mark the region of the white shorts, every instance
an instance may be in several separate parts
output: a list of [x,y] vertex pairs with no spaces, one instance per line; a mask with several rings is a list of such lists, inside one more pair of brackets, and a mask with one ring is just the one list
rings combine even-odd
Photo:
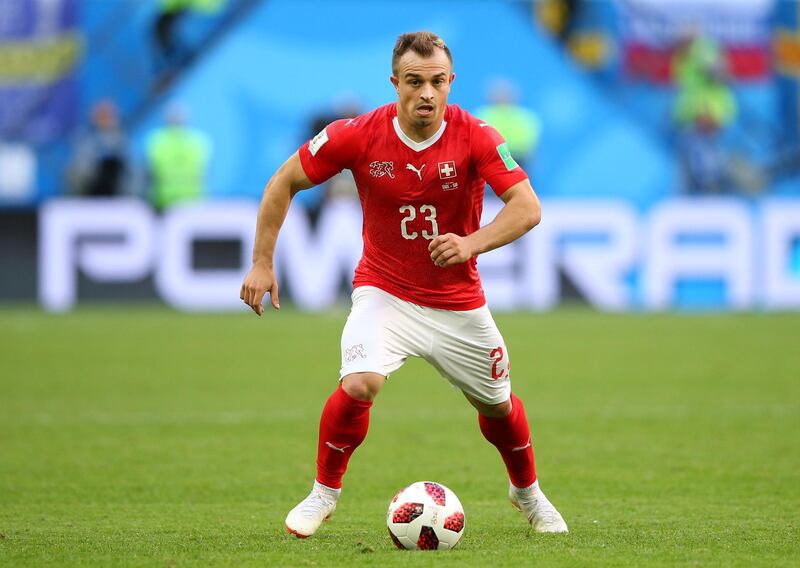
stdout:
[[507,348],[487,306],[465,311],[444,310],[420,306],[400,299],[387,292],[372,286],[362,286],[355,289],[352,295],[353,305],[342,334],[341,343],[342,366],[340,373],[340,380],[350,373],[371,372],[387,377],[400,368],[409,356],[420,357],[432,364],[451,384],[484,404],[500,404],[510,397],[510,364]]

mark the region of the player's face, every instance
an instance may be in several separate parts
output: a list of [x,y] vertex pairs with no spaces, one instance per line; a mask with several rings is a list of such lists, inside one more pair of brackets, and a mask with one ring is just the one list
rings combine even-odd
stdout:
[[412,51],[406,52],[398,62],[397,75],[390,78],[398,94],[398,113],[400,121],[415,129],[424,131],[429,127],[438,127],[441,123],[446,106],[451,84],[454,78],[450,61],[442,49],[435,49],[430,57],[424,58]]

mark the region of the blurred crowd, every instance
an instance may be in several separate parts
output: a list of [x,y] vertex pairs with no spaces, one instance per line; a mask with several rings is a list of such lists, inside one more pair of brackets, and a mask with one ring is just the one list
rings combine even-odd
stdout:
[[737,118],[737,104],[731,87],[725,61],[719,46],[714,40],[699,33],[691,33],[677,47],[672,64],[672,72],[677,91],[673,108],[673,119],[678,142],[677,147],[684,178],[685,191],[692,193],[719,193],[735,186],[731,173],[730,160],[726,153],[723,141],[724,135]]
[[[143,160],[135,158],[117,103],[109,99],[103,99],[92,105],[88,123],[80,129],[73,144],[73,153],[66,171],[67,186],[72,196],[101,197],[131,195],[145,198],[159,211],[180,203],[200,199],[206,195],[207,174],[214,147],[209,136],[191,125],[187,108],[177,103],[167,104],[161,125],[148,134]],[[180,34],[180,22],[197,16],[206,17],[220,13],[228,0],[160,0],[152,23],[153,69],[153,95],[157,97],[168,89],[183,67],[191,61],[200,46]]]
[[[671,145],[680,181],[675,193],[698,194],[755,194],[769,187],[770,177],[776,170],[764,165],[730,142],[742,115],[742,106],[737,98],[736,79],[730,71],[724,46],[701,26],[690,26],[669,49],[668,77],[670,93],[668,128],[661,132],[665,144]],[[94,197],[129,195],[144,197],[158,210],[208,196],[207,178],[214,156],[214,140],[192,124],[190,110],[178,103],[158,104],[154,108],[164,108],[161,124],[147,134],[143,152],[133,153],[121,108],[111,99],[100,99],[91,107],[87,122],[75,136],[65,177],[71,195]],[[530,99],[512,77],[495,77],[486,82],[483,104],[469,110],[503,134],[516,161],[535,178],[539,146],[547,144],[548,131],[541,111],[524,102]],[[534,25],[540,26],[586,76],[597,78],[607,71],[614,49],[602,35],[582,24],[582,18],[593,5],[581,0],[542,0],[531,4]],[[187,18],[219,13],[226,5],[226,0],[161,0],[151,26],[155,74],[160,78],[151,94],[155,99],[168,97],[171,82],[192,57],[192,49],[178,32],[180,22]],[[339,118],[350,118],[367,111],[356,93],[343,93],[331,101],[329,107],[310,113],[305,131],[297,133],[297,145],[314,136],[327,124]],[[299,194],[296,199],[314,219],[329,200],[357,198],[354,177],[345,170],[320,188]],[[780,167],[797,167],[797,162],[791,153]]]
[[[163,210],[175,205],[201,199],[207,195],[206,181],[210,162],[213,158],[213,144],[209,136],[190,124],[187,109],[178,104],[167,105],[162,125],[148,134],[143,164],[136,161],[119,115],[119,110],[112,100],[103,99],[92,107],[89,122],[79,133],[73,145],[74,151],[66,173],[70,195],[87,197],[138,196],[147,199],[156,210]],[[534,158],[541,134],[541,122],[535,112],[519,103],[518,87],[507,78],[496,78],[487,85],[487,104],[472,111],[475,115],[498,129],[503,135],[515,160],[529,172],[534,166]],[[346,169],[318,188],[297,194],[296,201],[304,207],[314,222],[326,203],[336,199],[358,199],[358,193],[352,173]],[[331,107],[310,116],[308,128],[297,141],[298,145],[311,138],[333,121],[344,118],[353,118],[366,111],[354,93],[344,93],[332,101]]]
[[91,197],[105,197],[131,195],[144,197],[159,211],[177,204],[200,199],[206,195],[206,179],[213,148],[208,136],[189,124],[187,110],[175,103],[167,107],[163,124],[148,134],[144,163],[140,164],[134,159],[129,142],[120,121],[117,108],[112,101],[102,100],[92,108],[90,124],[79,135],[74,145],[75,150],[67,171],[68,186],[72,195]]
[[[77,137],[67,174],[71,194],[89,197],[124,195],[142,195],[157,209],[162,210],[176,204],[199,199],[206,195],[206,179],[213,153],[213,143],[207,135],[191,125],[188,110],[177,104],[167,104],[162,124],[148,135],[143,163],[136,163],[116,106],[111,100],[101,100],[92,107],[89,123]],[[737,120],[737,103],[719,46],[711,39],[698,33],[685,38],[676,48],[672,64],[675,87],[672,122],[676,151],[683,174],[683,191],[690,193],[718,193],[743,189],[756,192],[764,186],[761,174],[754,168],[728,154],[724,143],[725,133]],[[495,77],[486,84],[485,105],[471,110],[475,115],[495,127],[504,137],[515,160],[532,175],[535,171],[537,150],[543,138],[542,122],[536,110],[525,105],[518,86],[508,77]],[[298,194],[297,199],[314,220],[328,200],[358,197],[352,173],[344,171],[318,189]],[[307,130],[298,137],[298,145],[315,135],[334,120],[354,117],[366,111],[355,93],[345,93],[332,100],[330,107],[310,115]]]

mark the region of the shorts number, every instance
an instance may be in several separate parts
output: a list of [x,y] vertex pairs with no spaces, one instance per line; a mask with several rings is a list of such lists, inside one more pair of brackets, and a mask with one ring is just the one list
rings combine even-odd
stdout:
[[[430,223],[430,232],[426,229],[422,229],[422,237],[428,240],[433,240],[439,234],[436,216],[437,212],[434,206],[425,204],[419,207],[420,214],[427,214],[424,219]],[[409,232],[407,223],[415,220],[417,216],[417,211],[413,205],[405,205],[399,208],[399,211],[405,215],[401,221],[401,233],[404,239],[409,240],[416,239],[419,235],[418,231]]]
[[492,350],[490,354],[490,358],[494,359],[492,367],[492,379],[495,380],[499,379],[503,374],[503,370],[498,368],[498,364],[502,361],[504,354],[503,348],[499,346]]

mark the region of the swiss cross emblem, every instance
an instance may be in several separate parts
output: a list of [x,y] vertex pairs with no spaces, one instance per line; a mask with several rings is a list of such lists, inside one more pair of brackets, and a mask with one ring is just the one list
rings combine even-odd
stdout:
[[439,162],[438,167],[439,175],[440,179],[448,179],[456,177],[457,173],[454,161],[446,161],[444,162]]

